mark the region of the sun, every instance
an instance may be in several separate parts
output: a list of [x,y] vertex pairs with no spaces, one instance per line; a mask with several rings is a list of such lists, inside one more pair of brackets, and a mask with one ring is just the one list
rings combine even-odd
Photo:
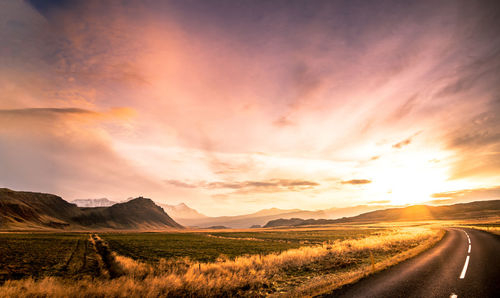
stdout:
[[393,204],[399,205],[414,204],[419,204],[428,201],[432,199],[432,194],[439,192],[446,186],[449,175],[447,167],[436,163],[432,157],[437,155],[421,152],[415,153],[407,153],[387,161],[380,163],[372,169],[373,182],[371,188],[379,193],[381,193]]

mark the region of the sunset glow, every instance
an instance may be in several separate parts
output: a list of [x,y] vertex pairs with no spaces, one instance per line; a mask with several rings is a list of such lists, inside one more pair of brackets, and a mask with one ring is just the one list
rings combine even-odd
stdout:
[[169,204],[184,202],[207,215],[236,215],[273,207],[308,210],[368,204],[397,205],[460,202],[499,197],[500,189],[500,42],[498,13],[483,1],[393,1],[360,5],[353,1],[290,1],[64,1],[8,0],[0,4],[0,187],[55,193],[69,200],[104,197],[119,201],[142,195]]

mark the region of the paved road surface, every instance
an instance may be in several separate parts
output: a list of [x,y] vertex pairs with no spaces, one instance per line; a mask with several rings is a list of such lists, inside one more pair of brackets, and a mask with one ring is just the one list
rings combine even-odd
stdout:
[[453,228],[448,230],[445,236],[436,246],[414,258],[401,263],[395,266],[361,280],[354,284],[343,287],[322,297],[456,297],[460,298],[467,297],[500,297],[500,237],[486,232],[470,229]]

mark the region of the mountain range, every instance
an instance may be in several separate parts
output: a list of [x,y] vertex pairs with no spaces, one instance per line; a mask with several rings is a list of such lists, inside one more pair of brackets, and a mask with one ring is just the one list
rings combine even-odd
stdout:
[[416,205],[400,208],[392,208],[364,213],[356,216],[337,219],[317,219],[283,218],[270,221],[263,227],[272,227],[318,225],[344,223],[365,223],[395,221],[409,221],[432,220],[459,220],[482,219],[500,216],[500,200],[489,200],[443,206]]
[[0,229],[35,229],[46,228],[69,229],[123,229],[127,230],[162,229],[184,228],[172,219],[164,210],[149,199],[140,197],[121,203],[117,203],[109,207],[79,207],[62,199],[58,196],[50,194],[32,192],[16,191],[5,188],[0,188]]
[[340,208],[332,208],[323,210],[311,211],[296,209],[280,209],[276,208],[266,209],[251,214],[232,216],[208,217],[207,216],[186,218],[178,217],[171,215],[174,219],[185,226],[205,228],[215,226],[221,226],[233,228],[246,228],[262,226],[270,221],[282,218],[290,219],[293,218],[333,219],[358,215],[367,212],[392,207],[385,205],[359,205],[359,206]]
[[200,213],[196,210],[192,208],[191,208],[184,203],[181,203],[176,205],[172,205],[160,203],[156,203],[160,206],[173,218],[177,221],[181,223],[185,220],[196,219],[204,219],[209,217],[205,215]]
[[[384,205],[364,205],[342,208],[334,208],[312,211],[297,209],[282,209],[276,208],[264,209],[254,213],[234,216],[228,216],[210,217],[203,214],[183,203],[172,205],[163,203],[155,202],[158,206],[162,207],[167,214],[177,222],[185,226],[204,228],[214,227],[243,228],[259,227],[264,225],[269,221],[282,218],[301,218],[324,219],[334,219],[338,218],[358,215],[362,213],[386,208],[392,206]],[[107,207],[118,203],[104,198],[100,199],[84,199],[74,200],[71,202],[81,207]],[[125,203],[133,198],[128,198]]]
[[32,192],[16,191],[5,188],[0,188],[0,229],[39,229],[50,228],[76,230],[103,229],[138,230],[183,229],[182,225],[202,228],[217,227],[244,228],[315,225],[360,222],[405,221],[432,220],[447,220],[487,218],[500,215],[500,200],[483,201],[443,206],[416,205],[407,207],[392,208],[382,205],[363,205],[345,208],[336,208],[314,211],[308,211],[297,209],[280,209],[276,208],[266,209],[251,214],[234,216],[209,217],[202,214],[182,203],[177,205],[158,204],[150,199],[141,197],[118,203],[105,199],[89,200],[82,200],[78,203],[90,205],[115,203],[110,206],[104,207],[80,207],[73,203],[69,203],[56,195]]
[[[158,206],[163,208],[165,212],[169,214],[173,218],[182,223],[185,220],[198,219],[203,219],[209,217],[200,213],[196,210],[188,206],[184,203],[173,205],[163,203],[155,202]],[[106,198],[100,198],[98,199],[79,199],[71,201],[71,203],[75,204],[79,207],[109,207],[115,204],[127,202],[135,198],[129,198],[123,201],[119,202],[113,201]]]

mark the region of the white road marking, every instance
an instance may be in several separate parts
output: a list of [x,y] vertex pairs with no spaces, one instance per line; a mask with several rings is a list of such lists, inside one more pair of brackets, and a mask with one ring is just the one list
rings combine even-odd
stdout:
[[466,235],[468,239],[468,243],[470,244],[471,243],[470,238],[467,232],[465,230],[464,232]]
[[450,298],[457,298],[459,297],[455,294],[453,292],[450,296]]
[[[470,258],[470,257],[471,256],[467,255],[465,263],[463,269],[459,278],[462,279],[464,279],[468,266]],[[470,238],[468,234],[465,230],[463,230],[467,237],[469,245],[468,248],[468,252],[466,253],[470,254],[471,250],[471,242]],[[452,295],[454,295],[453,293]]]
[[469,262],[470,256],[467,256],[463,269],[460,276],[460,279],[464,279],[467,269]]

